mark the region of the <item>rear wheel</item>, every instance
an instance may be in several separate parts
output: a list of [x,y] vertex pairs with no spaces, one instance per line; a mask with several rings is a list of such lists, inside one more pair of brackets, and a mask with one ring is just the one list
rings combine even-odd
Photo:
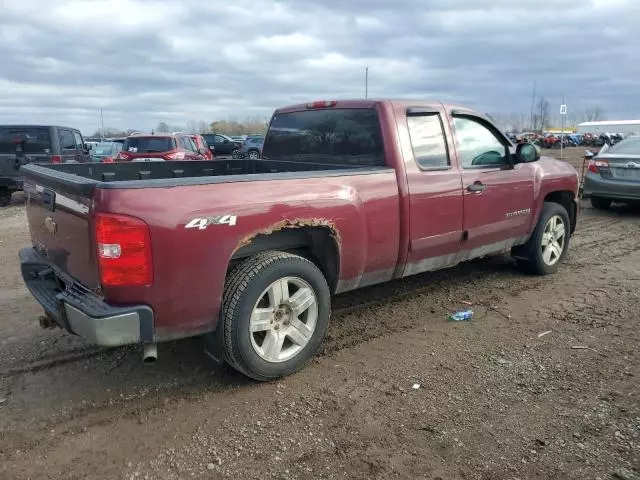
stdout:
[[231,153],[232,158],[236,159],[240,158],[240,150],[238,149],[234,149]]
[[256,380],[267,381],[291,374],[306,364],[315,354],[325,335],[330,315],[330,291],[322,272],[310,261],[302,257],[282,252],[266,252],[246,260],[231,273],[226,283],[223,302],[224,342],[225,359],[235,369]]
[[590,201],[593,208],[596,209],[604,210],[609,208],[612,202],[610,199],[603,198],[597,197],[591,197]]
[[259,158],[259,154],[257,151],[253,150],[251,150],[248,154],[249,159],[256,160]]
[[9,205],[11,201],[11,197],[12,193],[8,188],[4,187],[0,187],[0,207],[5,207]]
[[514,249],[513,253],[521,270],[530,273],[545,275],[555,273],[567,252],[570,236],[570,221],[567,211],[562,205],[551,202],[545,202],[535,229],[527,243]]

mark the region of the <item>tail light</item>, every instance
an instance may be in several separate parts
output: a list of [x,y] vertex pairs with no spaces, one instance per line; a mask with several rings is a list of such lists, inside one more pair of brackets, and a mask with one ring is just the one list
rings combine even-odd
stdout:
[[337,103],[337,101],[317,101],[315,102],[307,103],[306,108],[310,109],[319,108],[324,108],[335,107]]
[[184,151],[175,151],[177,152],[170,153],[163,156],[164,159],[168,161],[177,160],[184,160],[186,155]]
[[55,164],[63,163],[62,162],[62,157],[59,155],[51,155],[51,162]]
[[147,286],[153,284],[153,269],[150,236],[147,224],[140,219],[124,215],[108,214],[97,214],[95,218],[95,231],[101,284],[108,287],[119,286]]
[[590,160],[588,164],[588,171],[592,172],[593,173],[600,173],[600,169],[603,168],[609,169],[609,165],[607,161],[605,160]]
[[121,151],[116,155],[115,160],[128,160],[132,157],[127,152]]
[[114,163],[114,158],[110,156],[109,156],[102,158],[102,163]]

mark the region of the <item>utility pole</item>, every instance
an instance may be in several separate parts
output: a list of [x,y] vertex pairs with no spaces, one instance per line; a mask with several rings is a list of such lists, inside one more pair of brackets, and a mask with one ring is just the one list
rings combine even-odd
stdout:
[[369,68],[367,65],[365,68],[365,99],[369,98],[368,97],[368,74]]
[[536,90],[536,82],[534,79],[533,88],[530,112],[530,130],[534,132],[534,109]]
[[104,125],[103,110],[101,106],[100,110],[101,120],[101,141],[104,141]]

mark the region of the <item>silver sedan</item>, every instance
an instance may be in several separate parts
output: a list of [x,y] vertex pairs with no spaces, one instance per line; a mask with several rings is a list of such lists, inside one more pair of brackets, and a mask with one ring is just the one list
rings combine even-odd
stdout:
[[610,147],[603,149],[589,160],[588,168],[584,180],[584,187],[583,192],[585,197],[589,197],[594,208],[605,209],[609,207],[612,201],[628,203],[640,202],[640,135],[626,139]]

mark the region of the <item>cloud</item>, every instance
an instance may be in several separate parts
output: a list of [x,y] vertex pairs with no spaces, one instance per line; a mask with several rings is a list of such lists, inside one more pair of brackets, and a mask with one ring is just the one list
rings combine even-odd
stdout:
[[532,86],[555,107],[565,95],[571,113],[598,104],[610,118],[640,118],[640,31],[634,26],[640,15],[640,2],[631,0],[510,0],[396,0],[320,0],[313,2],[286,0],[236,0],[229,4],[221,2],[140,0],[59,0],[44,8],[41,0],[3,0],[0,28],[0,123],[50,123],[74,125],[91,134],[99,125],[99,110],[102,106],[107,126],[148,130],[161,121],[179,125],[191,120],[208,120],[253,116],[268,117],[277,106],[319,99],[359,97],[364,96],[364,69],[369,66],[369,94],[374,97],[417,97],[463,103],[488,113],[529,112]]

